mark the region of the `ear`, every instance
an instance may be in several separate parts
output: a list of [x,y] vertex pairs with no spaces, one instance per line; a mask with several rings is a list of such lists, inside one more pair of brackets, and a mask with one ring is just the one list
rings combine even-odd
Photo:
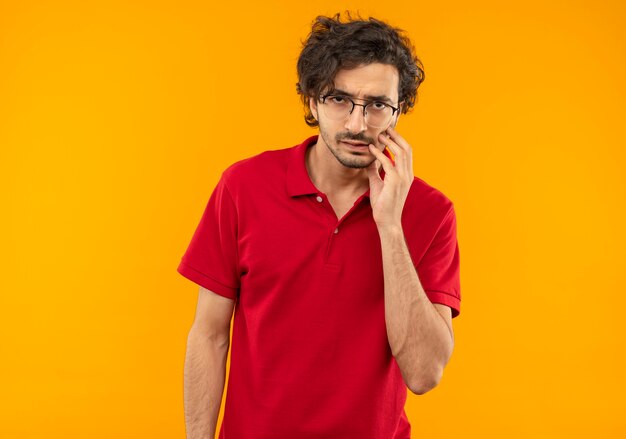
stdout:
[[311,112],[316,120],[320,120],[318,118],[318,111],[317,102],[314,97],[309,97],[309,107],[311,111]]

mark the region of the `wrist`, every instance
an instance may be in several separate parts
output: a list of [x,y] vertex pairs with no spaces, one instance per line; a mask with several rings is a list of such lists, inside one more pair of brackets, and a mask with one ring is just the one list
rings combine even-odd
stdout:
[[390,238],[394,237],[403,236],[403,230],[401,222],[393,222],[391,223],[377,223],[378,230],[381,237],[390,237]]

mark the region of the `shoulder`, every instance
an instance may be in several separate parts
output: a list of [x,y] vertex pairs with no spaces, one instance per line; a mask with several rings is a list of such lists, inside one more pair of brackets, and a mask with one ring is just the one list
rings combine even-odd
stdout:
[[251,185],[261,185],[279,177],[285,173],[291,156],[291,152],[294,147],[275,150],[267,150],[255,155],[235,162],[226,168],[222,174],[222,179],[230,190],[235,190]]
[[415,176],[407,197],[407,205],[409,209],[418,210],[425,210],[425,209],[446,214],[453,208],[453,203],[451,199],[439,189],[431,185],[419,177]]
[[452,201],[445,193],[418,177],[414,177],[414,180],[408,194],[403,211],[402,220],[407,229],[420,234],[434,234],[449,217],[450,215],[454,215],[454,206]]

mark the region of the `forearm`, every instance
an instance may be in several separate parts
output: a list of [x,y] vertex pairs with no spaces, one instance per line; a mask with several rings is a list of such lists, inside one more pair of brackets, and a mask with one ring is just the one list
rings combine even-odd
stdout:
[[406,384],[415,393],[421,394],[434,387],[439,381],[453,349],[453,339],[451,330],[425,294],[412,261],[401,227],[378,230],[380,232],[384,277],[385,315],[388,338],[391,350],[399,366]]
[[187,439],[215,439],[216,425],[224,388],[226,363],[229,344],[228,338],[216,339],[200,334],[192,329],[189,334],[187,341],[187,346],[184,369],[184,407]]

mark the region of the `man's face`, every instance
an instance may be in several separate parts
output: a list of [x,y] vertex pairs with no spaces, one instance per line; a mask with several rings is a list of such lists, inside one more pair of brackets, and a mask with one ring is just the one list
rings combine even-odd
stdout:
[[[375,128],[367,125],[364,120],[363,107],[357,105],[349,116],[342,120],[333,120],[326,117],[323,109],[324,103],[315,101],[311,99],[309,104],[313,114],[319,122],[320,136],[323,143],[341,164],[350,168],[364,168],[368,166],[375,160],[375,156],[369,151],[367,144],[373,144],[381,150],[385,147],[378,141],[378,135],[383,132],[390,126],[395,127],[400,111],[396,112],[386,126]],[[380,63],[373,63],[348,70],[344,69],[339,71],[335,78],[335,93],[355,98],[355,103],[364,105],[375,98],[386,97],[383,101],[395,107],[401,106],[398,102],[398,90],[399,76],[397,70],[394,66]],[[365,146],[352,145],[346,142],[366,142]]]

